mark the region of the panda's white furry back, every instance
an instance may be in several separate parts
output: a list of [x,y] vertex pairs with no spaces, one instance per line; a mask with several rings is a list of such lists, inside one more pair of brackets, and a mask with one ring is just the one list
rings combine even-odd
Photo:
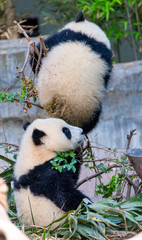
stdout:
[[[47,112],[49,117],[61,118],[70,124],[83,128],[84,132],[86,133],[93,129],[99,119],[102,108],[102,98],[104,94],[104,90],[108,83],[110,77],[112,60],[112,53],[110,49],[110,43],[104,32],[95,24],[85,20],[83,14],[81,13],[77,16],[76,21],[68,23],[66,26],[57,33],[44,40],[45,44],[49,51],[46,58],[42,55],[41,67],[39,68],[38,79],[38,91],[40,103]],[[38,57],[35,53],[31,60],[33,71],[35,71]],[[40,49],[40,44],[36,46]]]

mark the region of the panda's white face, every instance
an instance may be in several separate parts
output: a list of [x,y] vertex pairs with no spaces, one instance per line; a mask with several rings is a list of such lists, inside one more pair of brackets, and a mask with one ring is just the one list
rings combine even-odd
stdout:
[[50,118],[46,119],[37,119],[30,124],[26,129],[24,136],[23,136],[18,156],[15,167],[15,175],[17,178],[23,174],[26,173],[35,166],[43,163],[53,158],[57,155],[57,151],[63,152],[76,149],[78,147],[82,144],[84,139],[83,130],[80,128],[72,126],[68,124],[63,120],[54,118]]
[[81,128],[69,125],[64,120],[55,118],[49,118],[47,119],[37,119],[28,126],[24,135],[23,139],[23,143],[27,145],[27,147],[32,147],[38,151],[41,149],[42,151],[46,151],[47,150],[51,152],[55,152],[60,151],[62,152],[70,150],[75,149],[82,143],[84,138],[83,131]]
[[68,124],[64,121],[60,119],[50,118],[48,119],[38,119],[33,122],[27,129],[25,134],[29,139],[29,133],[31,137],[32,138],[30,138],[34,145],[38,147],[40,146],[47,149],[47,150],[56,152],[57,151],[66,151],[77,148],[83,141],[84,137],[82,129]]

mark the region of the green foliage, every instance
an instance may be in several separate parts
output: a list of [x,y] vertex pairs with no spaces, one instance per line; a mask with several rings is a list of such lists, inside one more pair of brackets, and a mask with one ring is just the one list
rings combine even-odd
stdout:
[[28,78],[29,77],[25,77],[25,79],[23,80],[21,80],[22,85],[20,93],[21,94],[20,97],[27,100],[28,99],[32,97],[34,102],[36,102],[36,99],[37,91],[33,80]]
[[[63,24],[68,21],[73,20],[73,15],[75,19],[75,17],[79,11],[83,11],[86,18],[92,21],[97,24],[105,31],[107,35],[116,45],[119,58],[119,62],[121,60],[120,57],[119,44],[125,39],[127,39],[133,47],[135,56],[137,59],[137,52],[139,52],[139,46],[138,41],[141,45],[142,37],[142,9],[141,0],[95,0],[97,1],[91,0],[88,1],[84,0],[59,0],[61,1],[55,0],[40,0],[39,4],[44,10],[44,17],[45,23],[58,24]],[[46,10],[48,13],[47,15]]]
[[99,163],[101,164],[97,165],[97,168],[105,173],[107,173],[107,170],[103,163]]
[[[104,200],[97,203],[87,204],[87,200],[85,198],[83,203],[81,204],[76,211],[70,211],[67,216],[65,213],[64,219],[65,217],[65,222],[59,227],[52,232],[52,235],[58,237],[64,237],[64,239],[70,239],[73,237],[77,237],[81,240],[84,236],[87,239],[106,239],[106,235],[109,236],[115,232],[115,236],[122,234],[124,230],[131,231],[133,225],[133,231],[135,231],[142,228],[141,226],[142,222],[142,216],[141,218],[142,210],[142,194],[140,194],[136,197],[120,203],[117,203],[116,201],[109,199]],[[134,211],[138,212],[136,215]]]
[[[24,77],[26,78],[20,82],[22,83],[21,89],[19,93],[18,92],[14,93],[9,93],[3,91],[3,89],[0,93],[0,102],[16,102],[17,104],[21,103],[20,104],[26,103],[27,108],[31,108],[32,107],[32,103],[30,101],[31,98],[34,103],[35,103],[37,99],[37,91],[33,80],[32,79],[28,79],[28,77]],[[23,110],[26,114],[27,110],[24,106]]]
[[13,169],[15,162],[16,157],[17,159],[17,154],[16,154],[11,151],[8,151],[6,148],[6,153],[11,153],[13,155],[13,159],[11,159],[5,156],[1,155],[0,156],[0,160],[2,160],[8,164],[8,168],[7,166],[5,171],[4,169],[4,171],[0,173],[0,177],[3,177],[5,179],[6,183],[10,184],[13,178]]
[[61,24],[61,25],[71,20],[72,16],[74,16],[78,13],[77,2],[79,1],[75,0],[55,0],[35,0],[37,3],[37,7],[41,9],[42,13],[42,14],[44,21],[43,25],[50,23],[54,25],[58,25]]
[[[73,210],[66,213],[61,217],[55,220],[45,228],[39,228],[35,226],[31,227],[24,226],[24,231],[31,239],[35,239],[35,232],[37,239],[44,239],[53,237],[57,238],[70,239],[98,239],[102,240],[109,239],[113,239],[114,234],[116,239],[117,236],[126,238],[127,235],[134,234],[142,229],[142,194],[137,195],[139,196],[130,199],[126,201],[119,203],[111,199],[106,199],[102,201],[95,203],[91,203],[85,198],[76,211]],[[18,223],[18,219],[16,219],[14,211],[15,211],[14,206],[12,206],[10,212],[11,217],[12,217],[14,222]],[[51,231],[50,228],[55,222],[60,224],[58,227]]]
[[96,186],[96,192],[97,194],[101,194],[103,198],[107,198],[112,196],[114,192],[116,192],[118,190],[123,188],[123,186],[119,186],[119,185],[123,180],[124,182],[125,176],[126,175],[118,173],[118,177],[114,175],[112,177],[110,180],[106,185],[103,183],[102,182]]
[[60,172],[64,171],[62,170],[66,168],[68,168],[66,169],[70,171],[71,169],[75,174],[76,169],[75,167],[75,163],[77,162],[75,158],[76,154],[72,151],[67,151],[69,152],[57,152],[57,157],[56,155],[52,161],[51,160],[52,169],[55,169],[59,171]]

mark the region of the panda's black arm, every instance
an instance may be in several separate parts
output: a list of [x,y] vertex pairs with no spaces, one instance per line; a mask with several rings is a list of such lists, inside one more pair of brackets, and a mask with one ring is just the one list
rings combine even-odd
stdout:
[[55,203],[58,207],[63,209],[66,212],[72,210],[76,210],[84,198],[87,198],[91,201],[88,197],[83,194],[78,190],[76,188],[69,186],[67,188],[67,186],[63,189],[62,187],[62,189],[54,202],[55,202]]

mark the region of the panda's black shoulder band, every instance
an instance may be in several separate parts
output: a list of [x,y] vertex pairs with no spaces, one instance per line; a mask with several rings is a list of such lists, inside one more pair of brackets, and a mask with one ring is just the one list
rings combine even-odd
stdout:
[[[90,48],[96,55],[96,53],[100,55],[101,58],[105,61],[109,68],[111,68],[112,64],[112,53],[110,49],[102,42],[100,42],[91,37],[88,37],[87,35],[80,32],[75,32],[69,29],[63,29],[63,30],[44,40],[45,46],[49,48],[49,52],[50,51],[55,47],[61,44],[71,42],[79,42],[82,44],[84,44]],[[36,68],[38,57],[35,53],[34,57],[31,58],[31,63],[34,73]],[[39,50],[40,48],[40,44],[38,44],[37,46]],[[43,53],[41,58],[43,58],[44,57]]]
[[79,12],[79,13],[76,18],[75,22],[78,23],[79,22],[83,22],[85,20],[84,16],[82,12]]

